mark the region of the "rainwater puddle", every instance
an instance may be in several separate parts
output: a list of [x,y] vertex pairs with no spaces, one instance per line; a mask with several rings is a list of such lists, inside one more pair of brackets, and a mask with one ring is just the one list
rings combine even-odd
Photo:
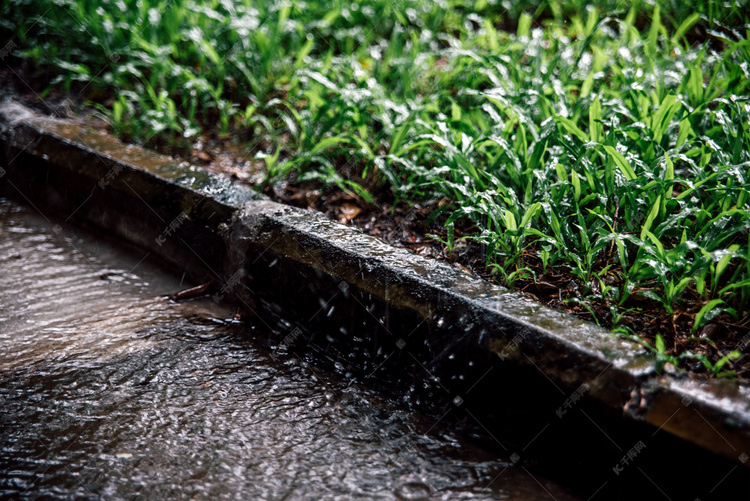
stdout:
[[222,310],[210,300],[176,304],[164,296],[187,286],[163,271],[148,253],[112,245],[77,228],[49,221],[32,210],[0,198],[0,499],[39,499],[572,499],[565,489],[462,439],[430,418],[412,413],[372,391],[312,366],[290,355],[275,359],[252,341],[254,327],[233,322],[233,312]]

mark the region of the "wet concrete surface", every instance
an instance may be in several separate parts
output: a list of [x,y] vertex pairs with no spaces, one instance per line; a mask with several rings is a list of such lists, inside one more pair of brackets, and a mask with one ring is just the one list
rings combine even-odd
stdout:
[[574,499],[565,489],[525,467],[462,438],[434,418],[410,412],[398,403],[339,374],[323,371],[292,352],[279,355],[254,342],[266,328],[236,321],[232,312],[207,299],[176,304],[166,296],[190,285],[171,275],[148,252],[120,246],[60,221],[51,221],[30,208],[0,198],[0,499]]

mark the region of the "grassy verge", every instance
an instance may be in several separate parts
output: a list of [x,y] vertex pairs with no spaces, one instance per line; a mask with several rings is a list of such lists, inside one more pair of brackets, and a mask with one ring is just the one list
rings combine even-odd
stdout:
[[506,285],[569,278],[576,293],[568,300],[625,335],[645,334],[641,342],[664,363],[678,364],[713,375],[750,375],[750,365],[737,360],[747,350],[750,321],[750,101],[750,8],[738,0],[697,2],[537,1],[386,1],[118,0],[4,0],[0,43],[13,50],[4,62],[33,72],[35,81],[50,81],[46,88],[79,93],[98,106],[123,138],[151,145],[187,148],[200,137],[227,138],[245,146],[245,153],[264,165],[263,188],[294,174],[296,181],[332,184],[367,201],[383,191],[398,204],[444,200],[433,215],[446,224],[440,238],[451,253],[459,237],[482,246],[484,264]]

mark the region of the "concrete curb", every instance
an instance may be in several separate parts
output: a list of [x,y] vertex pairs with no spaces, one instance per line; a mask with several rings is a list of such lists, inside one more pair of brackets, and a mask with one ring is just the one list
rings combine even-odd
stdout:
[[439,262],[416,256],[316,214],[272,202],[248,189],[162,156],[86,129],[85,125],[41,117],[10,101],[0,105],[0,140],[3,146],[0,192],[22,197],[32,204],[99,226],[151,251],[200,279],[213,279],[217,285],[214,299],[235,301],[266,319],[283,341],[273,352],[281,354],[303,338],[334,363],[344,363],[354,352],[364,357],[363,374],[399,359],[427,372],[449,395],[456,406],[467,400],[475,382],[471,372],[456,368],[472,366],[475,358],[483,360],[476,368],[500,367],[506,376],[520,370],[548,379],[562,394],[558,417],[585,400],[625,423],[644,423],[656,430],[663,430],[733,461],[750,467],[750,391],[734,382],[711,380],[703,383],[683,374],[660,377],[653,372],[653,362],[639,346],[615,337],[596,326],[552,310]]

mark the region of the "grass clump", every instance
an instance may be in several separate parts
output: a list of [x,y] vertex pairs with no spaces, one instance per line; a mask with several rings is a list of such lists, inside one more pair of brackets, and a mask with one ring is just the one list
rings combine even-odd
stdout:
[[82,93],[105,112],[117,132],[130,140],[186,147],[199,136],[230,137],[247,146],[247,154],[264,165],[264,188],[294,173],[298,182],[314,181],[334,185],[367,201],[383,191],[402,203],[448,200],[435,207],[446,229],[440,238],[451,251],[459,234],[484,248],[482,264],[508,285],[555,282],[561,299],[551,305],[590,312],[596,320],[627,334],[646,332],[644,342],[660,360],[728,376],[727,366],[749,374],[736,360],[747,346],[750,288],[750,134],[748,6],[737,0],[700,2],[536,1],[449,0],[261,2],[250,0],[5,1],[2,35],[19,46],[10,61],[33,68],[37,79],[50,78],[53,84]]

